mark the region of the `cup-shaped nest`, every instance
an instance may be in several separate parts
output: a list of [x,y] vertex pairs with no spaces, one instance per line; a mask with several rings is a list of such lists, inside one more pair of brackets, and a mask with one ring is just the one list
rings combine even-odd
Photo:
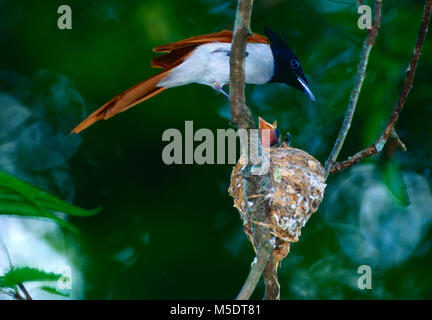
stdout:
[[[264,185],[260,186],[259,194],[247,194],[245,187],[247,179],[242,171],[246,166],[246,156],[241,156],[232,173],[230,186],[228,191],[234,200],[234,206],[239,210],[244,226],[244,231],[254,246],[252,231],[255,223],[266,224],[276,239],[274,254],[274,258],[277,263],[285,258],[289,252],[290,243],[297,242],[301,234],[301,229],[306,223],[312,214],[316,212],[323,198],[325,189],[325,172],[320,162],[304,151],[289,147],[285,143],[277,148],[270,148],[270,165]],[[266,201],[267,213],[265,222],[254,221],[257,199]]]

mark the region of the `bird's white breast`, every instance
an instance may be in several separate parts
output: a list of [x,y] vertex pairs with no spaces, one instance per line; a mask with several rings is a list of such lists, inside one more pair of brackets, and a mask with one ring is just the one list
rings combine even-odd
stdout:
[[[161,81],[158,86],[169,88],[183,85],[194,82],[211,86],[218,85],[222,86],[229,83],[229,56],[231,49],[231,43],[211,43],[198,46],[184,62],[169,72],[168,76]],[[274,71],[274,61],[270,46],[268,44],[256,43],[249,43],[246,49],[247,55],[245,61],[245,77],[246,83],[253,84],[263,84],[269,82],[273,75]]]

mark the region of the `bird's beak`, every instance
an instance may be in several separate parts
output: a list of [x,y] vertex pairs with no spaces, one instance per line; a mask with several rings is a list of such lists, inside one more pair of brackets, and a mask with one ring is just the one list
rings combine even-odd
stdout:
[[316,100],[311,90],[304,80],[299,76],[297,76],[297,78],[299,82],[303,88],[305,92],[308,96],[313,102],[316,102]]
[[[276,127],[278,122],[274,121],[273,125],[267,122],[260,117],[259,118],[259,128],[261,135],[262,141],[261,141],[263,146],[266,147],[272,146],[278,143],[279,138],[277,133],[275,132],[278,131]],[[265,129],[270,130],[270,136],[269,134],[270,141],[263,141],[262,130],[264,130]]]
[[259,128],[260,130],[265,129],[275,130],[277,126],[277,121],[273,121],[275,122],[272,124],[269,123],[260,117],[258,117],[259,121]]

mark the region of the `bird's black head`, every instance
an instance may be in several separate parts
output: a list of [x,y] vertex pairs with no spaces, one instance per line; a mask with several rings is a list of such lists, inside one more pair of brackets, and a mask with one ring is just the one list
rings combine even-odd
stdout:
[[270,82],[278,82],[287,84],[306,93],[311,100],[315,102],[315,98],[310,89],[299,60],[289,46],[286,40],[281,39],[276,33],[266,27],[265,28],[265,33],[269,40],[275,63],[273,76]]

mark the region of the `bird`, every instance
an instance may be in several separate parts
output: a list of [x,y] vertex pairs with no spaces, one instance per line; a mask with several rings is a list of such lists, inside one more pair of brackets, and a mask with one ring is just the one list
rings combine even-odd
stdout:
[[[279,129],[277,129],[277,121],[274,121],[272,125],[260,117],[258,117],[258,126],[260,133],[262,147],[273,147],[277,145],[280,141],[281,134],[280,133]],[[267,142],[264,137],[263,130],[269,130],[268,138]]]
[[[258,117],[259,123],[258,121],[259,126],[258,127],[260,132],[261,142],[262,147],[279,147],[283,144],[289,147],[292,142],[292,135],[288,131],[283,139],[282,138],[280,131],[277,127],[277,121],[274,121],[272,125],[260,117]],[[267,138],[263,133],[265,129],[269,130],[268,141]]]
[[[155,57],[151,62],[151,66],[155,68],[163,68],[161,72],[139,83],[117,95],[91,114],[74,128],[71,133],[79,133],[97,121],[107,119],[159,94],[167,89],[195,83],[209,86],[228,97],[227,93],[223,90],[224,85],[229,85],[230,56],[233,32],[229,30],[223,30],[219,32],[192,37],[172,43],[153,48],[153,52],[165,54]],[[246,47],[245,68],[245,80],[246,84],[263,85],[269,83],[284,83],[305,93],[311,100],[316,102],[305,76],[300,61],[291,49],[286,38],[282,39],[277,33],[266,27],[264,30],[265,36],[253,32],[248,38]]]

